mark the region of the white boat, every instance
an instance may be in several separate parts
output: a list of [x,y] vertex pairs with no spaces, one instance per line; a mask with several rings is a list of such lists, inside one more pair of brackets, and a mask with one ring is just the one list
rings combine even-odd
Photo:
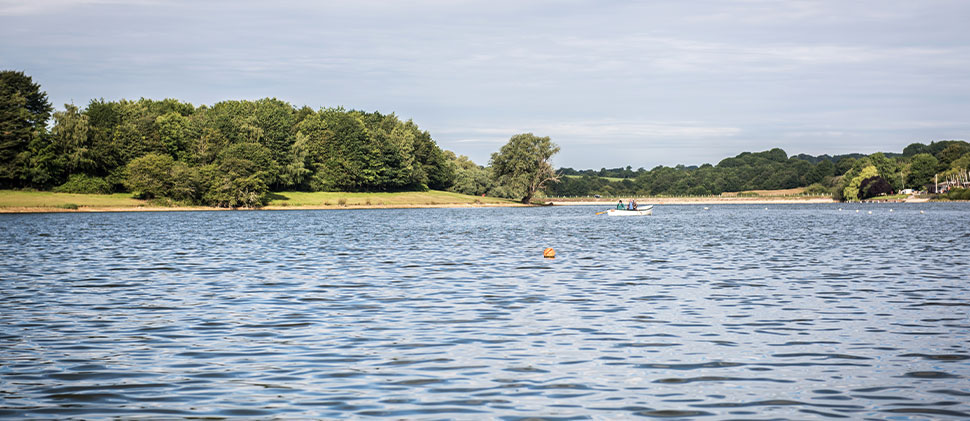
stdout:
[[639,207],[638,210],[627,210],[611,209],[606,212],[610,216],[638,216],[651,215],[653,205],[648,205],[650,206]]

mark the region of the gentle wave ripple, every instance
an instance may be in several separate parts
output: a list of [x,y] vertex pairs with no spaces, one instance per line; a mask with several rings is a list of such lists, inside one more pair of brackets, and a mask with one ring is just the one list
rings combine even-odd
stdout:
[[[970,417],[970,264],[968,257],[970,206],[955,204],[887,205],[840,205],[660,206],[651,218],[594,217],[595,207],[549,208],[0,215],[0,418],[199,417],[601,419],[656,417],[825,419]],[[540,257],[545,246],[558,250],[555,261]]]

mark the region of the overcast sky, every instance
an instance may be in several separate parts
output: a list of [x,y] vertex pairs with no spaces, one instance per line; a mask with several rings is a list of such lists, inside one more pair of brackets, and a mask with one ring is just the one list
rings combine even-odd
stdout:
[[970,138],[970,0],[793,1],[757,0],[642,1],[368,0],[345,1],[185,0],[0,0],[0,69],[22,70],[40,83],[57,109],[70,102],[84,107],[91,99],[176,98],[199,106],[229,99],[279,98],[297,106],[350,108],[396,114],[429,131],[440,146],[482,163],[514,134],[528,132],[551,137],[563,150],[553,159],[556,166],[588,168],[714,163],[730,155],[779,147],[793,154],[900,152],[908,143]]

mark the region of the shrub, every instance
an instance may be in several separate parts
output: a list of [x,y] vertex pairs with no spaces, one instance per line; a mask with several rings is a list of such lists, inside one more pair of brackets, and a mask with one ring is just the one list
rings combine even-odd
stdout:
[[260,177],[258,173],[254,173],[250,167],[252,163],[247,160],[228,159],[218,165],[212,164],[203,167],[201,179],[202,178],[206,187],[202,200],[207,205],[219,207],[260,207],[267,202],[268,187]]
[[151,153],[131,161],[127,167],[126,187],[143,199],[168,198],[178,202],[193,203],[199,198],[201,190],[200,178],[197,169],[189,167],[184,163],[175,161],[168,155]]
[[143,199],[150,199],[165,196],[169,189],[171,182],[171,171],[174,161],[170,156],[155,153],[151,153],[132,160],[127,166],[127,176],[125,182],[126,187]]
[[812,195],[828,195],[831,193],[829,188],[826,187],[820,183],[813,183],[807,187],[804,191],[805,194]]
[[85,174],[74,174],[69,177],[67,182],[54,188],[53,191],[57,192],[68,193],[93,194],[110,194],[112,191],[111,184],[103,178],[90,176]]
[[970,200],[970,189],[961,188],[957,187],[950,190],[946,194],[942,195],[944,199],[951,200]]
[[688,195],[693,196],[705,196],[710,195],[710,192],[706,187],[702,186],[693,186],[695,187],[691,187],[688,191]]
[[347,202],[347,199],[345,198],[339,198],[337,203],[341,206],[346,206]]
[[72,210],[76,210],[80,207],[76,204],[72,203],[67,203],[69,204],[63,204],[59,206],[60,208]]

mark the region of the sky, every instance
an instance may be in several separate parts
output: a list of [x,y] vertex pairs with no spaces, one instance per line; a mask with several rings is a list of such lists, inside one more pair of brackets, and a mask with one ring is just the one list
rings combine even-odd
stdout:
[[93,99],[176,98],[198,106],[233,99],[279,98],[296,106],[337,107],[395,114],[428,130],[439,145],[482,164],[516,133],[550,136],[562,149],[552,164],[576,169],[714,164],[737,153],[782,147],[789,155],[900,152],[909,143],[970,138],[970,0],[863,0],[855,1],[757,0],[629,1],[607,0],[413,0],[297,1],[233,0],[0,0],[0,69],[24,71],[40,84],[58,110],[67,102],[84,107]]

